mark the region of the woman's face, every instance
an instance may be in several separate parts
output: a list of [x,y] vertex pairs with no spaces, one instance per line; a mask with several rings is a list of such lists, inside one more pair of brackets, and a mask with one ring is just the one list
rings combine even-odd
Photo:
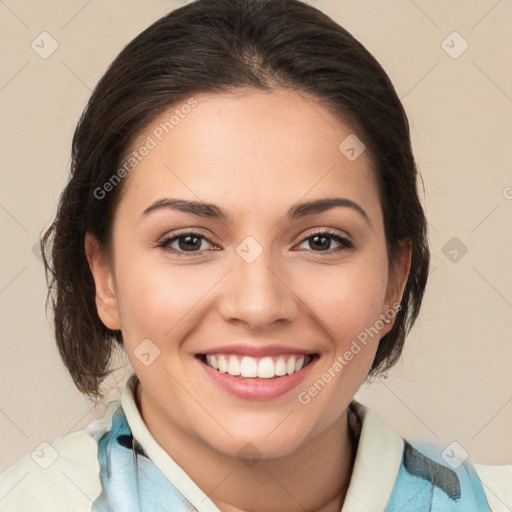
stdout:
[[[194,440],[232,457],[248,442],[268,457],[290,454],[338,420],[369,372],[380,338],[390,330],[409,270],[409,251],[404,251],[402,272],[395,280],[388,273],[383,217],[369,157],[350,130],[316,101],[294,91],[279,89],[271,93],[250,90],[228,94],[204,94],[166,111],[147,128],[133,148],[138,164],[129,172],[113,225],[113,259],[110,265],[94,255],[90,238],[87,243],[96,284],[98,310],[103,322],[112,329],[122,329],[126,352],[140,380],[139,399],[145,400],[145,414],[184,432]],[[338,205],[327,207],[322,201],[342,198]],[[320,200],[319,206],[306,206]],[[181,201],[172,208],[170,201]]]

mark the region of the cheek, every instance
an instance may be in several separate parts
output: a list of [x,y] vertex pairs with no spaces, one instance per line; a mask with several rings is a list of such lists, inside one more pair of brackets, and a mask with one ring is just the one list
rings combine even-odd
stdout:
[[323,324],[327,332],[338,342],[344,344],[348,343],[366,328],[374,325],[379,316],[383,311],[383,307],[387,284],[387,274],[385,262],[362,257],[344,265],[328,267],[308,272],[308,280],[303,279],[299,282],[302,289],[299,295],[314,313],[317,320]]
[[207,292],[207,284],[201,279],[202,273],[197,271],[191,272],[182,267],[173,267],[164,263],[157,263],[134,259],[129,262],[119,263],[117,275],[120,316],[124,328],[135,341],[139,338],[150,338],[161,339],[172,330],[172,334],[176,333],[174,326],[187,316],[199,299],[201,295]]

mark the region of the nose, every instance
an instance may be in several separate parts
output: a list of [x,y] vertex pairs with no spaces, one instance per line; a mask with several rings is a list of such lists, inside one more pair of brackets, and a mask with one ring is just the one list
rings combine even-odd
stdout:
[[256,330],[263,330],[274,327],[278,322],[282,323],[294,321],[298,313],[300,300],[294,293],[290,275],[276,261],[268,251],[264,251],[256,260],[249,263],[237,254],[234,255],[234,267],[224,279],[218,305],[221,316],[227,321],[242,323],[247,327]]

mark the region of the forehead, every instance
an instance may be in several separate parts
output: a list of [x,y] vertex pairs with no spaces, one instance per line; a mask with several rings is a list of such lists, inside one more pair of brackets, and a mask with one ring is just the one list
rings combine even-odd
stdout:
[[163,197],[174,196],[228,205],[226,209],[242,209],[246,212],[291,204],[302,198],[306,200],[342,194],[352,200],[365,203],[369,214],[378,215],[377,192],[369,156],[365,150],[355,159],[346,158],[344,141],[357,141],[350,127],[344,124],[331,112],[306,94],[279,88],[270,92],[249,90],[218,94],[199,94],[171,107],[154,119],[139,136],[131,151],[137,151],[144,146],[150,147],[129,173],[123,194],[131,209],[141,211],[151,202]]

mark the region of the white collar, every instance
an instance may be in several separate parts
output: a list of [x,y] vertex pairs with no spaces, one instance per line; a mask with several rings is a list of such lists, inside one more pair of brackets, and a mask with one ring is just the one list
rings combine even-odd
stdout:
[[404,445],[404,440],[381,420],[377,414],[353,398],[351,404],[359,418],[362,426],[351,478],[343,506],[341,512],[384,512],[393,490],[402,460]]
[[[384,512],[394,487],[402,459],[404,440],[386,425],[378,416],[354,398],[351,405],[360,419],[362,428],[360,434],[352,475],[341,512]],[[181,494],[200,512],[221,512],[218,508],[187,474],[157,442],[149,431],[141,416],[135,400],[135,392],[138,381],[136,374],[132,374],[126,384],[121,399],[121,404],[133,435],[156,466]]]

